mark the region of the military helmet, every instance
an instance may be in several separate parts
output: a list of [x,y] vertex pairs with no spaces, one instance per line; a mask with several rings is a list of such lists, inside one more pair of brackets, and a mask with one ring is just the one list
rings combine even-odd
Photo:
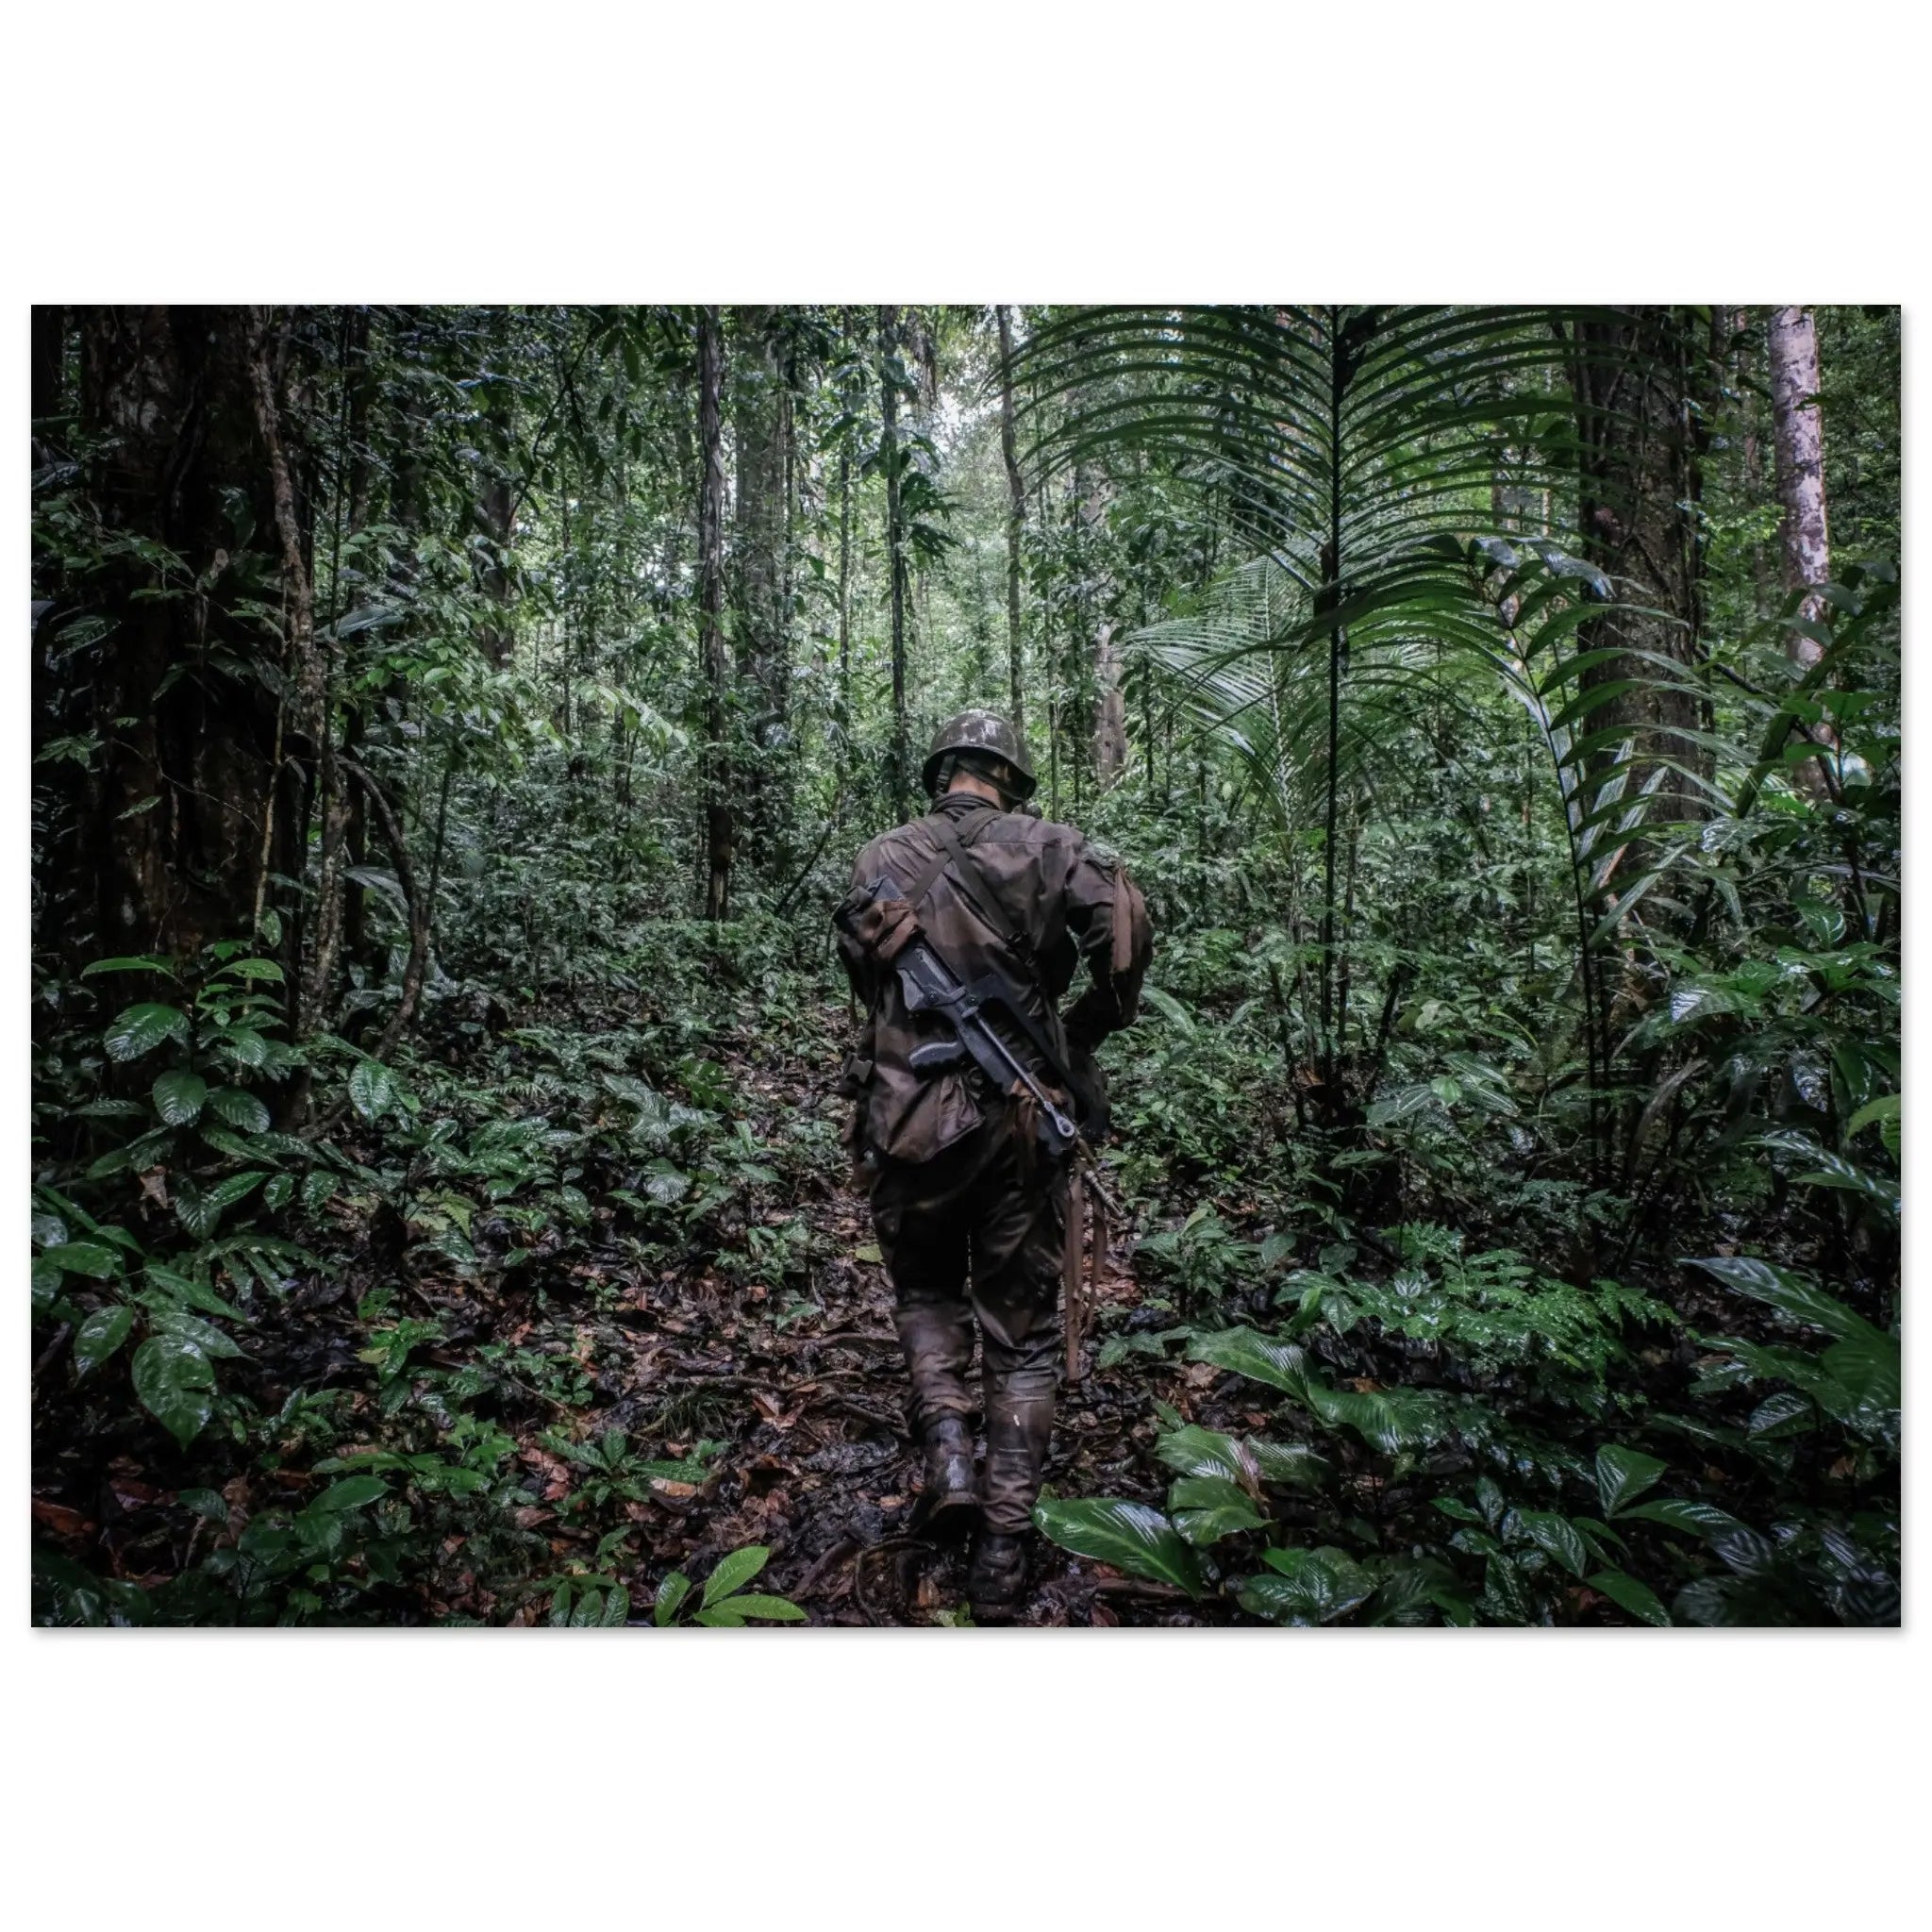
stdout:
[[942,724],[935,734],[922,771],[922,783],[929,795],[936,788],[942,760],[950,754],[974,754],[1000,760],[1011,769],[1019,782],[1013,789],[1022,800],[1029,797],[1038,785],[1024,741],[1012,723],[990,709],[976,708],[960,712]]

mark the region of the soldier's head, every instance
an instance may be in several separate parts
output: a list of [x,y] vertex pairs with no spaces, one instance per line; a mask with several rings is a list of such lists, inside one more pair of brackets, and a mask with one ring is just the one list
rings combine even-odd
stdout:
[[962,773],[991,785],[1008,809],[1018,808],[1031,795],[1037,784],[1023,739],[1010,722],[991,710],[974,708],[947,720],[935,734],[921,775],[929,797],[936,799],[951,789]]

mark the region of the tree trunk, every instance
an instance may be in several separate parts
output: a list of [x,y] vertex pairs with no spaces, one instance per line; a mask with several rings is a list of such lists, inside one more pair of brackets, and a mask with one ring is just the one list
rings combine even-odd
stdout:
[[[1707,705],[1690,688],[1703,663],[1702,461],[1711,408],[1707,335],[1685,313],[1662,306],[1602,309],[1580,326],[1573,342],[1573,372],[1580,441],[1579,507],[1585,556],[1611,578],[1619,603],[1580,628],[1580,648],[1618,652],[1583,674],[1585,691],[1629,682],[1589,713],[1580,729],[1624,729],[1636,749],[1625,794],[1634,801],[1663,761],[1708,780],[1712,755],[1687,735],[1708,730]],[[1703,817],[1707,808],[1695,782],[1669,769],[1658,781],[1653,815],[1664,820]],[[1639,872],[1648,842],[1633,841],[1622,864],[1625,878]]]
[[1001,304],[996,308],[1001,360],[1001,447],[1008,478],[1009,505],[1007,530],[1007,601],[1010,700],[1014,729],[1024,738],[1024,657],[1022,625],[1022,543],[1025,513],[1024,484],[1017,455],[1016,410],[1011,371],[1013,349],[1009,307]]
[[34,458],[37,463],[44,460],[52,449],[41,425],[60,413],[64,398],[67,311],[63,308],[36,305],[31,309],[30,344],[30,405],[33,423]]
[[706,698],[705,806],[706,916],[715,922],[728,917],[733,839],[726,708],[730,671],[724,630],[724,577],[723,546],[724,484],[721,398],[723,363],[718,308],[701,308],[698,325],[699,501],[700,646]]
[[491,663],[500,667],[508,662],[515,640],[508,610],[516,597],[510,560],[519,491],[510,462],[513,444],[514,396],[507,376],[496,375],[482,386],[483,435],[487,457],[493,467],[478,491],[475,507],[476,522],[489,541],[476,569],[481,589],[503,612],[484,622],[478,632],[478,644]]
[[[1776,458],[1776,485],[1783,516],[1781,528],[1784,581],[1787,591],[1807,589],[1829,581],[1830,560],[1823,454],[1820,366],[1813,311],[1804,307],[1780,307],[1772,310],[1768,341]],[[1801,673],[1808,671],[1823,654],[1819,641],[1794,630],[1788,641],[1789,657]],[[1823,611],[1823,600],[1811,595],[1800,605],[1800,614],[1815,621]]]
[[128,556],[83,586],[84,611],[112,627],[99,641],[35,673],[58,685],[58,714],[100,741],[92,767],[73,789],[65,852],[49,874],[64,878],[58,924],[76,959],[103,953],[189,953],[209,940],[246,933],[261,875],[266,829],[270,870],[299,874],[302,845],[286,814],[267,820],[277,767],[277,707],[253,665],[280,650],[253,607],[283,558],[257,416],[247,311],[238,308],[94,308],[76,311],[81,339],[80,426],[95,454],[88,480],[92,503],[108,531],[161,544],[182,560],[177,572]]
[[1096,792],[1108,789],[1118,776],[1126,757],[1126,717],[1124,686],[1124,658],[1118,642],[1119,626],[1111,608],[1116,585],[1095,553],[1104,542],[1112,486],[1104,469],[1076,468],[1077,520],[1081,536],[1081,609],[1091,637],[1090,670],[1092,680],[1092,759]]
[[783,366],[779,311],[766,307],[737,310],[732,409],[736,446],[735,574],[739,614],[738,670],[754,708],[749,721],[750,760],[741,781],[745,820],[753,860],[768,873],[781,857],[774,848],[787,820],[784,793],[791,685],[790,614],[787,558],[791,462],[787,385]]
[[887,486],[886,539],[890,584],[893,727],[891,779],[894,810],[902,823],[911,816],[905,622],[907,566],[904,555],[897,429],[897,383],[892,364],[896,357],[897,308],[883,305],[878,311],[882,414],[881,460]]

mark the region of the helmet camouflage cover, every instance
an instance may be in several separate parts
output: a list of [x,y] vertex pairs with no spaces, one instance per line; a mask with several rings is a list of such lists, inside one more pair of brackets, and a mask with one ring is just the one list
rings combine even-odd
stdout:
[[975,753],[1006,762],[1020,782],[1013,788],[1022,800],[1031,795],[1037,783],[1024,745],[1013,724],[999,714],[982,708],[965,710],[945,722],[935,734],[921,775],[927,793],[934,790],[941,761],[949,753]]

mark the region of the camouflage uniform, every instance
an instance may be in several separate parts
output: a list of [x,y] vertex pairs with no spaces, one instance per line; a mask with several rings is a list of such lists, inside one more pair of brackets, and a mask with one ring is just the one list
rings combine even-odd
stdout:
[[[867,1017],[843,1083],[856,1107],[848,1136],[869,1185],[879,1246],[897,1295],[896,1323],[912,1381],[915,1422],[930,1443],[935,1422],[970,1418],[975,1406],[967,1382],[975,1316],[982,1344],[987,1448],[982,1516],[986,1530],[1015,1537],[1027,1529],[1049,1442],[1059,1357],[1058,1290],[1067,1187],[1065,1165],[1047,1161],[1015,1106],[970,1064],[915,1074],[908,1058],[920,1042],[945,1037],[943,1022],[907,1013],[896,976],[859,938],[841,930],[841,954]],[[1073,829],[955,791],[925,817],[875,838],[858,856],[845,909],[857,908],[882,874],[905,890],[929,876],[913,910],[932,945],[964,981],[999,972],[1071,1074],[1090,1134],[1105,1113],[1104,1084],[1091,1054],[1101,1038],[1131,1022],[1152,945],[1144,902],[1123,870]],[[941,824],[970,852],[976,894],[961,887],[957,857],[934,872],[944,847]],[[1056,1008],[1084,958],[1091,981],[1062,1021]],[[1050,1090],[1037,1052],[1010,1038]]]

